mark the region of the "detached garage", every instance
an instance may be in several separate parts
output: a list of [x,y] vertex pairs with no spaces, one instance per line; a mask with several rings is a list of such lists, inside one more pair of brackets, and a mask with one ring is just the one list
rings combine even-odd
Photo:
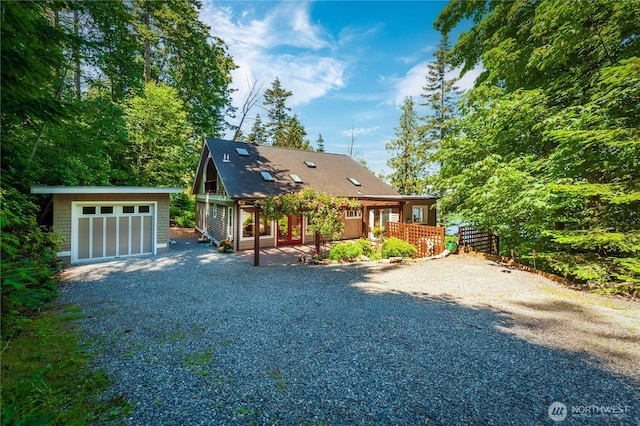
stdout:
[[62,249],[57,255],[65,264],[133,256],[164,253],[169,250],[169,194],[182,192],[181,188],[135,187],[84,187],[61,186],[57,187],[32,187],[32,194],[53,194],[53,226],[64,238]]

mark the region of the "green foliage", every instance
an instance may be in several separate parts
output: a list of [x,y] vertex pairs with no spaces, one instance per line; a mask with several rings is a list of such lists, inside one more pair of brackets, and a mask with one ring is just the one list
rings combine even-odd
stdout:
[[78,316],[74,306],[61,312],[47,310],[35,316],[22,332],[3,347],[2,360],[2,373],[1,412],[3,425],[68,424],[112,424],[131,414],[131,405],[119,396],[108,399],[103,397],[111,384],[104,373],[93,368],[91,355],[79,344],[79,336],[69,327],[69,321]]
[[135,184],[140,185],[163,186],[188,185],[192,178],[193,166],[196,162],[197,155],[196,144],[191,138],[192,130],[187,121],[187,114],[179,98],[177,90],[165,85],[158,85],[154,83],[145,84],[144,95],[135,97],[129,100],[124,107],[124,119],[129,139],[129,148],[125,154],[133,166]]
[[276,77],[269,89],[265,90],[263,104],[267,111],[269,120],[264,127],[261,127],[259,120],[255,122],[248,140],[250,141],[263,142],[268,139],[272,146],[284,147],[295,149],[312,150],[309,140],[304,138],[307,134],[297,115],[290,116],[291,108],[285,105],[287,100],[293,93],[284,89],[281,84],[279,78]]
[[362,254],[368,257],[372,257],[375,253],[375,249],[374,249],[369,241],[363,238],[360,238],[354,243],[359,246],[362,251]]
[[195,197],[189,194],[183,192],[176,194],[170,194],[170,216],[174,221],[176,226],[182,228],[194,228],[195,224]]
[[473,18],[474,27],[460,38],[448,54],[453,65],[469,70],[481,62],[484,68],[473,89],[463,97],[456,131],[445,138],[436,158],[442,165],[435,184],[441,194],[440,207],[448,211],[454,209],[468,221],[479,227],[491,227],[500,237],[503,250],[515,249],[519,253],[537,252],[551,270],[578,281],[597,283],[604,288],[627,288],[640,281],[640,276],[626,260],[639,257],[640,217],[640,116],[637,112],[640,105],[640,39],[637,26],[640,10],[634,1],[554,2],[455,2],[444,8],[435,26],[446,33],[463,19]]
[[413,98],[406,96],[402,108],[402,114],[400,118],[400,125],[396,130],[397,139],[386,144],[386,149],[394,155],[386,162],[394,171],[388,177],[391,186],[403,195],[413,195],[423,193],[424,188],[425,156],[425,151],[421,139],[418,122],[418,118],[415,111]]
[[352,262],[359,259],[363,254],[363,250],[361,245],[351,241],[346,242],[338,243],[332,246],[328,256],[329,259],[336,261],[341,261]]
[[458,243],[458,236],[456,235],[447,235],[446,234],[444,243],[446,244],[449,243]]
[[261,213],[271,220],[280,220],[286,215],[303,215],[307,217],[310,230],[331,239],[338,239],[344,230],[343,215],[343,209],[360,207],[359,201],[343,197],[334,197],[324,192],[320,192],[307,188],[297,193],[285,194],[275,197],[268,197],[260,203]]
[[401,257],[405,258],[412,257],[417,251],[416,247],[405,241],[395,237],[391,237],[384,242],[382,246],[382,257],[386,259],[392,257]]
[[13,336],[23,327],[32,313],[40,309],[45,303],[54,299],[57,295],[54,276],[60,267],[55,260],[62,240],[58,234],[49,232],[37,225],[36,215],[38,208],[15,190],[3,188],[0,192],[0,239],[1,255],[0,260],[1,270],[2,336],[3,341]]

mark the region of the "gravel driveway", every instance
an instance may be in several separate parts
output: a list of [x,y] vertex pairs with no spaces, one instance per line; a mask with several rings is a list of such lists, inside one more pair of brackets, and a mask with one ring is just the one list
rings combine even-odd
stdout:
[[96,350],[98,363],[115,381],[113,392],[136,405],[128,425],[260,424],[303,425],[463,424],[495,425],[571,424],[640,424],[640,307],[639,303],[570,291],[542,277],[504,267],[485,260],[461,255],[409,265],[358,264],[326,266],[309,265],[254,267],[236,255],[223,254],[201,245],[180,241],[167,256],[136,258],[67,269],[61,302],[81,305],[86,316],[77,325]]

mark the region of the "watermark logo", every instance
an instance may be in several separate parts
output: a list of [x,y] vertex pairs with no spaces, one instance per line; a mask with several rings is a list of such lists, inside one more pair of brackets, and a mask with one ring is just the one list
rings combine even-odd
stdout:
[[548,409],[548,414],[551,419],[556,422],[560,422],[565,420],[567,416],[568,411],[566,405],[560,402],[553,402]]
[[628,417],[631,411],[631,407],[627,405],[617,404],[599,405],[595,404],[581,405],[572,405],[569,409],[564,403],[556,401],[551,404],[548,408],[548,417],[555,422],[562,422],[568,417],[575,419],[592,420],[596,418],[605,421],[619,421]]

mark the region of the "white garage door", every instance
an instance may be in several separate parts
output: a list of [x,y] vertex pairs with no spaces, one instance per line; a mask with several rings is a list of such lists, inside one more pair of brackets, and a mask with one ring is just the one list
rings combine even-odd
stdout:
[[72,250],[72,262],[78,261],[104,259],[147,254],[153,254],[154,232],[154,203],[143,204],[137,203],[133,204],[76,204],[74,208],[76,220],[72,233],[73,237]]

